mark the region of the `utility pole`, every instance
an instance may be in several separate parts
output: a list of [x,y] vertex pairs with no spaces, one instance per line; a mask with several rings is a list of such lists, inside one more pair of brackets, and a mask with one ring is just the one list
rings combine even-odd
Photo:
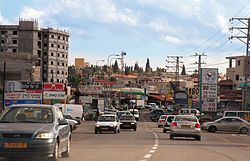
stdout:
[[6,62],[4,61],[3,75],[3,87],[2,100],[2,109],[0,110],[4,110],[4,104],[5,96],[4,98],[5,91],[5,87],[6,73]]
[[126,52],[122,51],[121,52],[121,60],[120,58],[121,62],[121,67],[122,65],[121,70],[122,75],[123,74],[124,68],[124,56],[126,56]]
[[[232,21],[236,20],[241,23],[238,23],[245,26],[241,27],[243,26],[237,26],[229,28],[229,29],[232,33],[234,30],[235,29],[241,32],[244,35],[234,36],[229,37],[229,39],[233,39],[236,38],[245,44],[246,44],[246,54],[244,70],[244,77],[245,77],[244,81],[242,106],[242,110],[249,110],[250,108],[250,90],[248,90],[248,86],[247,86],[249,82],[250,70],[250,49],[249,47],[250,43],[250,18],[234,18],[230,19],[230,22],[234,22]],[[246,39],[246,41],[242,40],[245,39]]]
[[177,89],[179,89],[179,73],[180,63],[184,63],[180,61],[180,58],[184,58],[181,56],[167,56],[168,59],[166,61],[171,65],[168,65],[166,66],[168,70],[169,70],[171,71],[167,73],[173,74],[174,72],[175,76],[175,84]]
[[197,57],[198,55],[198,62],[193,63],[196,64],[198,64],[198,82],[199,92],[200,90],[199,95],[199,105],[200,113],[202,113],[202,87],[201,80],[202,82],[201,69],[201,65],[203,64],[207,64],[203,62],[201,62],[202,55],[203,56],[208,56],[204,54],[206,53],[204,53],[200,54],[196,53],[192,56],[196,56]]

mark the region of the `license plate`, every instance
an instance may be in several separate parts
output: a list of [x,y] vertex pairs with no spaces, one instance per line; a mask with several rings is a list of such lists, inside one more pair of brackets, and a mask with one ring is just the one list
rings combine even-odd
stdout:
[[124,125],[124,127],[130,127],[130,125]]
[[4,143],[4,148],[18,148],[22,149],[27,148],[27,143]]
[[100,129],[104,130],[109,130],[109,128],[105,128],[107,127],[103,128]]
[[189,125],[181,125],[182,128],[191,128],[191,126]]

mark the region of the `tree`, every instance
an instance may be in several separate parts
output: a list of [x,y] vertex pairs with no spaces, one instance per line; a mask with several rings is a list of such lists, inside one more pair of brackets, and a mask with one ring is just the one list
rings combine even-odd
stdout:
[[119,68],[117,60],[116,60],[113,66],[111,67],[113,67],[113,71],[114,73],[118,73],[119,72]]
[[138,64],[138,62],[136,62],[134,66],[134,72],[137,73],[139,72],[140,68]]
[[181,75],[186,75],[185,65],[183,64]]
[[151,72],[150,61],[149,63],[149,58],[147,58],[146,67],[145,68],[145,72]]

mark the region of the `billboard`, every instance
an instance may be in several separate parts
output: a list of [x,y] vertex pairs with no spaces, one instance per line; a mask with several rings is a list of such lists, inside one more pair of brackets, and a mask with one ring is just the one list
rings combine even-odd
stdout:
[[6,81],[5,84],[5,89],[4,93],[5,99],[5,105],[8,106],[14,104],[31,104],[35,103],[36,104],[40,104],[42,100],[42,82],[33,82],[15,81]]
[[217,106],[218,88],[218,69],[216,68],[202,68],[201,71],[202,79],[201,83],[202,87],[201,86],[202,90],[202,111],[217,111]]
[[102,94],[103,88],[103,86],[97,85],[87,85],[89,86],[84,85],[80,85],[79,88],[79,92],[82,94],[91,94],[89,95],[96,94]]
[[46,100],[61,100],[65,99],[65,87],[64,83],[57,83],[47,82],[43,84],[43,97],[45,101],[46,104]]

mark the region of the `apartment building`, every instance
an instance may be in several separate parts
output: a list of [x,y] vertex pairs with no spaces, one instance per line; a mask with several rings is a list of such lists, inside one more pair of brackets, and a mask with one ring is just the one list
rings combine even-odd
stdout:
[[18,25],[0,25],[0,38],[1,42],[0,47],[0,53],[10,54],[15,53],[28,53],[36,57],[36,62],[33,64],[34,74],[33,78],[37,81],[52,82],[58,82],[67,83],[68,71],[68,61],[69,39],[69,33],[65,31],[60,30],[51,28],[38,28],[38,21],[22,20],[21,18]]

